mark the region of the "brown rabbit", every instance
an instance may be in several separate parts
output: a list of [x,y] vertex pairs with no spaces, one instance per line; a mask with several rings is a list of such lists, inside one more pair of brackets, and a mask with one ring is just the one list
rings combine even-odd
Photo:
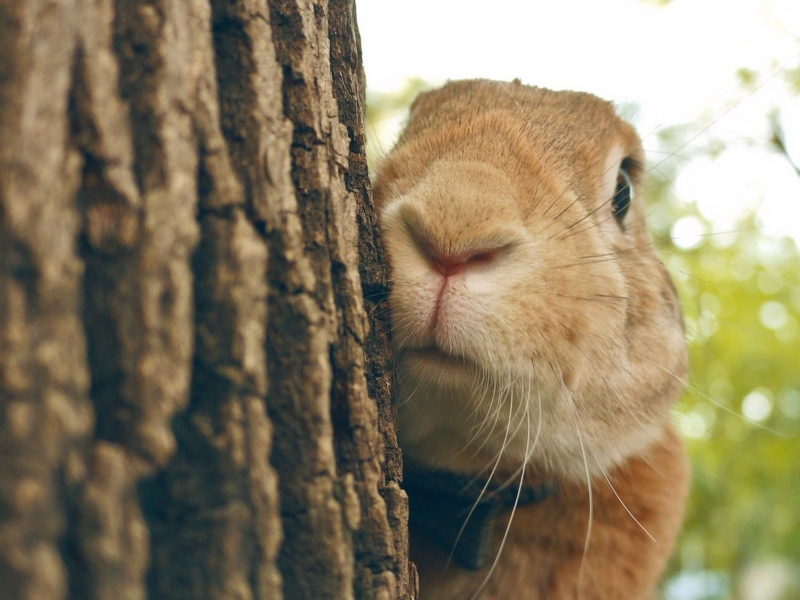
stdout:
[[406,482],[410,500],[412,558],[419,569],[421,598],[435,600],[480,598],[502,600],[629,600],[651,598],[680,528],[689,472],[682,444],[670,424],[670,406],[680,391],[687,364],[681,310],[673,284],[652,247],[639,197],[644,161],[640,140],[631,126],[618,118],[611,104],[585,93],[550,91],[513,82],[455,81],[418,97],[397,145],[379,165],[374,194],[392,273],[391,309],[398,366],[399,436],[407,463]]

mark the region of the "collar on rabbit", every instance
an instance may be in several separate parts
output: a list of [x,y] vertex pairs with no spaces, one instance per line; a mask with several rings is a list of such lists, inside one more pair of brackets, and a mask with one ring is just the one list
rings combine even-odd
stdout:
[[462,567],[472,570],[479,570],[494,558],[493,539],[494,522],[499,513],[516,505],[521,506],[541,502],[551,494],[552,489],[546,485],[518,487],[514,485],[505,487],[486,485],[486,482],[472,477],[443,470],[432,470],[405,464],[403,486],[409,496],[409,524],[422,529],[445,550],[452,553],[452,558]]

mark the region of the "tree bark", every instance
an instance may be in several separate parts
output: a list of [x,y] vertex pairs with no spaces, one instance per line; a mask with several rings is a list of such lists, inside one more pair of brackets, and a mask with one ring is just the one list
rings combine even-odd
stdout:
[[407,557],[407,501],[400,487],[401,460],[394,433],[385,270],[375,224],[364,153],[364,82],[353,0],[149,0],[0,0],[0,587],[4,599],[48,600],[65,599],[409,599],[416,596],[415,572]]

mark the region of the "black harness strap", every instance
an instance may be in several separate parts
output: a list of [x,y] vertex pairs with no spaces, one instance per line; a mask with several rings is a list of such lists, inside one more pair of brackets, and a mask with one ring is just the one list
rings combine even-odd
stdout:
[[409,497],[410,525],[422,529],[444,549],[452,554],[454,560],[460,565],[471,570],[480,570],[493,556],[493,527],[495,518],[504,509],[541,502],[550,495],[551,490],[548,486],[524,487],[520,490],[514,485],[505,487],[487,486],[484,493],[485,481],[477,480],[470,476],[442,470],[430,470],[405,464],[403,486]]

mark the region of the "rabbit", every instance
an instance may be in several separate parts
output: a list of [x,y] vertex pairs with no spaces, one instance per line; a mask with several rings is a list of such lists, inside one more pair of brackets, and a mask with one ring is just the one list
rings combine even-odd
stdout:
[[644,222],[645,209],[640,200],[644,170],[643,148],[634,128],[616,115],[613,105],[588,93],[547,90],[514,82],[455,81],[417,96],[396,146],[379,162],[372,189],[392,279],[389,301],[397,366],[398,435],[404,458],[411,516],[410,553],[419,573],[420,598],[434,600],[631,600],[652,598],[681,526],[690,475],[684,448],[670,421],[670,407],[681,391],[688,364],[683,321],[677,290],[655,252]]

